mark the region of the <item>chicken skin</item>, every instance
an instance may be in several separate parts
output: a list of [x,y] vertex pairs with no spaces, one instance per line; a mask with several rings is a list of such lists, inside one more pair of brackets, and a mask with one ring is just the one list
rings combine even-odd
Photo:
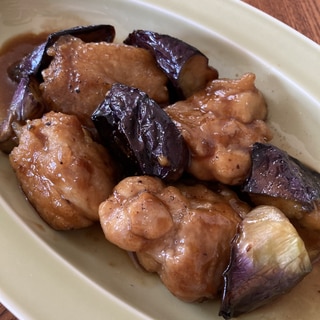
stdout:
[[145,49],[119,44],[103,42],[95,43],[86,43],[77,38],[70,36],[62,36],[54,45],[48,49],[48,54],[54,58],[48,68],[42,71],[44,81],[40,86],[42,93],[44,102],[51,110],[71,114],[76,114],[84,125],[89,127],[93,126],[90,119],[92,113],[103,100],[107,92],[115,82],[121,83],[138,88],[146,93],[159,104],[164,104],[168,102],[167,77],[158,67],[152,55]]
[[82,127],[76,116],[50,112],[41,118],[30,121],[22,128],[18,146],[14,148],[9,157],[10,161],[25,194],[40,216],[53,228],[59,230],[75,229],[86,227],[99,220],[98,211],[99,204],[110,195],[116,182],[116,171],[108,152],[100,145],[93,141],[86,131]]
[[254,142],[268,142],[272,137],[271,132],[264,120],[267,116],[267,107],[263,95],[255,86],[255,74],[249,73],[244,75],[239,79],[219,79],[210,81],[206,88],[184,101],[180,101],[165,108],[165,110],[180,130],[191,151],[191,161],[188,171],[200,180],[214,180],[229,185],[238,185],[244,181],[251,167],[250,149]]
[[222,274],[229,262],[230,248],[230,243],[236,232],[237,226],[243,215],[249,211],[249,206],[239,200],[235,194],[224,186],[214,191],[201,184],[192,185],[184,184],[170,185],[166,186],[159,178],[147,176],[137,176],[126,178],[118,183],[110,197],[99,206],[100,221],[105,235],[108,240],[123,249],[135,252],[139,262],[147,271],[158,273],[162,281],[173,295],[185,301],[191,302],[206,299],[215,298],[220,291],[223,281]]

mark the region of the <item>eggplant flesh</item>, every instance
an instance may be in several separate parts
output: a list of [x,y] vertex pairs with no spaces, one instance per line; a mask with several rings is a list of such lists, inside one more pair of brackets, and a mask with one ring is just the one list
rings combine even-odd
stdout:
[[92,119],[103,144],[113,152],[123,164],[127,175],[143,174],[160,177],[165,180],[173,181],[178,179],[184,172],[189,162],[189,150],[181,134],[171,119],[159,105],[145,93],[139,89],[115,82],[107,94],[105,99],[92,114]]
[[249,212],[239,226],[239,230],[231,245],[231,257],[229,265],[224,274],[224,278],[225,284],[221,307],[219,315],[229,319],[251,311],[269,302],[278,296],[286,293],[304,278],[312,270],[312,265],[303,241],[298,234],[296,230],[287,217],[277,208],[270,206],[259,206]]
[[304,165],[297,159],[291,156],[286,152],[271,144],[254,143],[251,156],[252,162],[252,168],[249,176],[242,187],[242,191],[248,194],[255,205],[267,204],[276,206],[286,214],[288,218],[300,219],[312,214],[320,214],[318,209],[320,197],[320,174]]
[[58,40],[60,36],[68,34],[81,38],[84,42],[101,42],[99,41],[113,42],[115,35],[115,30],[113,26],[109,25],[92,25],[88,26],[81,26],[63,30],[56,32],[50,34],[45,42],[38,46],[29,54],[16,64],[8,68],[8,74],[10,78],[18,84],[7,113],[6,117],[0,125],[0,149],[8,154],[17,143],[17,138],[13,129],[14,123],[23,124],[26,120],[41,117],[45,111],[49,111],[44,107],[38,87],[41,80],[41,71],[49,65],[51,58],[46,53],[47,49],[51,46]]
[[177,38],[164,34],[160,34],[152,31],[144,30],[136,30],[131,33],[128,36],[124,41],[125,44],[140,47],[149,50],[153,55],[158,65],[167,76],[169,80],[171,97],[172,102],[184,99],[190,96],[197,91],[204,88],[208,81],[218,78],[218,71],[214,68],[208,65],[208,58],[196,48],[185,42]]

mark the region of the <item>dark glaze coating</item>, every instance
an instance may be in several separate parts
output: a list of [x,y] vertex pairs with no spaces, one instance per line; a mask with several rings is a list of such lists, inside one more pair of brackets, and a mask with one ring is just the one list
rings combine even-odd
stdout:
[[113,149],[124,163],[127,170],[132,174],[136,173],[157,176],[169,180],[176,180],[181,176],[189,162],[189,152],[182,136],[170,118],[154,100],[150,99],[148,95],[138,89],[127,86],[122,84],[116,83],[111,88],[102,104],[96,110],[92,115],[92,119],[104,144]]

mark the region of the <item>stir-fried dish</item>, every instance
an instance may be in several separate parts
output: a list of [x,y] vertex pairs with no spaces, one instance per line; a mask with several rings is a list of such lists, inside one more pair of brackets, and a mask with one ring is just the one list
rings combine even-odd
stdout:
[[320,197],[320,175],[272,144],[272,133],[268,125],[268,107],[262,93],[255,85],[255,74],[249,71],[236,79],[220,78],[218,71],[200,50],[175,37],[147,30],[135,30],[121,43],[114,43],[115,29],[110,24],[74,28],[53,33],[21,59],[7,67],[7,76],[16,87],[10,103],[5,106],[0,125],[0,149],[7,154],[24,193],[42,219],[57,231],[84,228],[99,222],[106,239],[126,251],[133,252],[137,261],[145,270],[158,274],[162,282],[175,297],[191,303],[211,299],[221,299],[220,315],[226,319],[254,310],[290,290],[310,272],[320,253],[319,201]]

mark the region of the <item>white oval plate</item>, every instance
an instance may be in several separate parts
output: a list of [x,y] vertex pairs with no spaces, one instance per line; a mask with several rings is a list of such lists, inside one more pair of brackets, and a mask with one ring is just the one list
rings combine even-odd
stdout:
[[[275,143],[320,172],[320,146],[317,142],[320,128],[320,51],[319,46],[281,23],[239,1],[203,0],[197,1],[161,0],[136,1],[98,0],[6,0],[1,2],[0,25],[0,44],[12,36],[22,32],[49,30],[95,23],[109,23],[116,27],[118,41],[123,40],[126,35],[134,29],[143,28],[174,35],[196,46],[209,56],[212,65],[218,68],[221,77],[237,77],[248,70],[257,74],[256,84],[266,96],[270,108],[269,121],[275,133]],[[187,304],[173,297],[160,282],[158,277],[135,268],[126,254],[106,241],[98,227],[80,231],[64,232],[53,231],[40,219],[21,193],[5,155],[0,154],[0,300],[21,319],[78,319],[199,319],[218,319],[219,302],[208,302],[200,304]],[[269,305],[240,318],[242,319],[316,319],[320,313],[319,292],[319,266],[289,294]]]

